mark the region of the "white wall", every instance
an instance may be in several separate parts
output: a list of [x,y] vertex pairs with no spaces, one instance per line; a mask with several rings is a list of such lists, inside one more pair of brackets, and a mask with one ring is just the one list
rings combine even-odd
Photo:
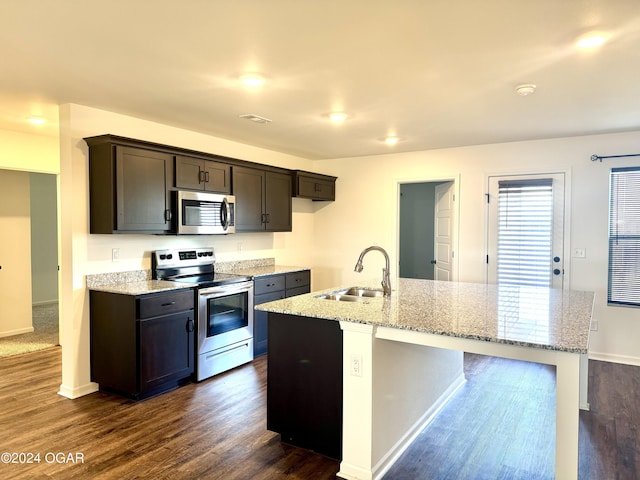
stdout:
[[[61,310],[63,357],[63,375],[60,393],[71,398],[93,391],[95,387],[90,381],[89,346],[89,296],[85,286],[85,275],[90,274],[150,268],[150,251],[163,248],[191,246],[214,246],[218,261],[252,258],[275,257],[278,264],[309,266],[313,268],[310,246],[314,241],[314,219],[312,201],[294,198],[293,207],[293,232],[279,233],[248,233],[225,236],[209,236],[187,237],[143,235],[89,235],[88,184],[88,148],[83,138],[107,133],[288,168],[310,170],[313,163],[308,160],[126,116],[77,105],[60,106],[60,129],[61,161],[60,190],[62,263],[61,268]],[[112,248],[120,248],[120,261],[112,262]]]
[[640,132],[511,143],[313,162],[314,168],[338,177],[335,202],[317,206],[314,219],[317,235],[313,264],[318,266],[314,277],[317,289],[355,283],[364,278],[380,278],[383,261],[383,256],[372,254],[366,258],[364,273],[353,273],[353,267],[361,250],[368,245],[377,244],[386,248],[392,259],[392,275],[397,276],[398,256],[398,183],[408,181],[427,181],[445,178],[459,178],[459,280],[471,282],[484,282],[486,278],[486,204],[484,198],[488,175],[522,173],[566,171],[570,180],[568,205],[569,225],[568,237],[570,248],[586,248],[586,258],[572,258],[565,262],[569,289],[596,291],[594,319],[598,320],[599,329],[591,334],[590,357],[640,365],[640,310],[632,308],[610,307],[606,305],[607,275],[608,185],[610,167],[639,165],[638,158],[606,160],[602,163],[590,161],[591,154],[614,155],[640,152]]
[[30,197],[29,174],[24,172],[0,170],[0,337],[16,335],[33,331],[32,316],[31,261]]
[[31,260],[32,282],[32,301],[34,305],[58,302],[58,269],[57,200],[57,180],[56,175],[32,173],[30,175],[31,213]]

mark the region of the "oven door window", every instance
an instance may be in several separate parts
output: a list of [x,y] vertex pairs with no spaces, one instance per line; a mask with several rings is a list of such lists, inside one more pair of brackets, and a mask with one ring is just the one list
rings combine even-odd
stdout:
[[249,320],[248,303],[248,292],[240,292],[242,293],[232,294],[227,296],[212,298],[208,300],[206,325],[207,337],[211,337],[225,333],[236,329],[248,327]]

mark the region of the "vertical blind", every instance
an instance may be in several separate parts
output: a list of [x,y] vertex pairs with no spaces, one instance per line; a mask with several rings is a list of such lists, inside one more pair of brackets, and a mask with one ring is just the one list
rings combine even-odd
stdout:
[[553,232],[553,204],[552,179],[548,179],[533,179],[500,181],[498,185],[498,225],[497,284],[505,284],[551,287],[551,263]]
[[611,170],[609,222],[609,264],[608,303],[635,306],[640,306],[640,167],[630,167],[628,168],[615,168]]

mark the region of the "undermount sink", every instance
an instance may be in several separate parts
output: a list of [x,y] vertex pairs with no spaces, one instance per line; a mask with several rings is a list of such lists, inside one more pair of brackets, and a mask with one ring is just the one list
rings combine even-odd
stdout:
[[363,298],[362,297],[346,295],[336,294],[331,294],[327,295],[322,295],[317,298],[339,301],[356,302],[363,300]]
[[343,295],[348,295],[360,297],[376,297],[383,296],[384,292],[380,289],[369,289],[354,287],[352,287],[344,291]]
[[330,294],[319,295],[317,298],[337,301],[356,302],[364,301],[367,299],[375,297],[382,297],[384,292],[380,289],[371,289],[356,287],[350,287],[350,288],[337,291]]

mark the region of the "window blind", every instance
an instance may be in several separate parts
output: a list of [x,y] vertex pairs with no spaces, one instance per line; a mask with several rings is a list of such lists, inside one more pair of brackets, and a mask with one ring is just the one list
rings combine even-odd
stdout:
[[550,287],[551,283],[551,262],[553,235],[553,202],[552,179],[533,179],[500,181],[498,185],[498,225],[497,280],[498,284],[507,284]]
[[608,303],[635,306],[640,306],[640,167],[630,167],[628,168],[615,168],[611,170],[609,222],[609,262]]

